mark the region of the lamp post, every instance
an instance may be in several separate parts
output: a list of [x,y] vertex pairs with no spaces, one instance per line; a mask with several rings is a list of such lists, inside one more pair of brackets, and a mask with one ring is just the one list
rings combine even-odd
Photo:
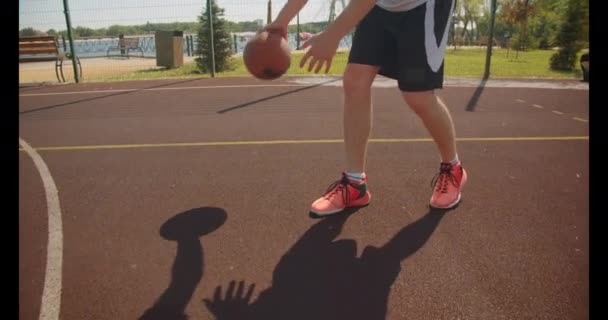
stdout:
[[491,61],[492,49],[494,34],[494,30],[496,10],[496,0],[492,0],[491,5],[491,17],[489,34],[488,41],[486,60],[485,70],[484,74],[483,79],[486,80],[489,78]]

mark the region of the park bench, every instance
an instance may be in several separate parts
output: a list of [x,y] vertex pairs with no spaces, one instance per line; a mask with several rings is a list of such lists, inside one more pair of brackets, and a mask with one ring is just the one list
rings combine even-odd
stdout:
[[113,51],[120,51],[122,55],[126,53],[128,59],[129,57],[129,51],[133,50],[137,50],[141,52],[141,55],[143,58],[144,54],[143,49],[140,47],[139,42],[139,38],[135,37],[133,38],[119,38],[119,41],[117,46],[112,46],[107,49],[107,56],[109,56],[110,52]]
[[[55,61],[55,70],[57,78],[59,82],[65,82],[65,78],[63,72],[63,63],[65,58],[69,56],[60,49],[56,36],[28,36],[28,37],[19,37],[19,62],[22,63],[46,61]],[[76,58],[77,64],[80,70],[80,75],[82,75],[82,67],[78,58]]]

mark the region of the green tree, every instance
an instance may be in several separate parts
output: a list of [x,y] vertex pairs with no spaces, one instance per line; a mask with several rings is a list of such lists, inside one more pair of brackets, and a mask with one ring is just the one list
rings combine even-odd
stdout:
[[582,4],[583,8],[583,17],[581,23],[582,24],[581,29],[581,36],[580,40],[583,47],[588,47],[589,45],[589,0],[585,0]]
[[86,27],[77,26],[77,27],[73,29],[73,33],[74,37],[91,37],[96,36],[96,32],[93,29]]
[[38,36],[45,35],[45,33],[39,30],[35,29],[31,27],[26,27],[28,28],[24,28],[19,31],[19,36]]
[[537,11],[535,1],[527,0],[504,0],[501,6],[500,17],[501,22],[505,23],[507,28],[514,34],[509,32],[511,41],[510,40],[511,47],[517,50],[520,50],[531,47],[531,40],[529,35],[528,24],[529,18],[533,18]]
[[211,41],[208,16],[208,7],[204,9],[203,13],[199,18],[200,27],[198,33],[196,53],[199,57],[195,59],[198,69],[203,73],[209,73],[212,69],[212,63],[211,50],[213,48],[215,64],[215,71],[220,72],[234,69],[234,65],[232,59],[232,37],[228,31],[226,26],[227,24],[224,18],[224,9],[219,7],[215,0],[211,0],[211,7],[213,31],[213,39],[214,45],[211,49]]
[[559,48],[558,52],[553,55],[550,60],[550,65],[553,70],[564,70],[568,71],[573,70],[576,64],[576,57],[579,50],[582,49],[583,44],[581,40],[582,36],[584,15],[585,17],[583,1],[577,0],[568,0],[568,5],[564,14],[564,18],[560,26],[555,43]]
[[555,37],[560,24],[560,19],[558,13],[554,11],[545,10],[541,10],[537,16],[531,19],[529,24],[532,47],[542,49],[549,49],[553,46]]
[[[459,8],[457,8],[458,16],[459,20],[463,22],[464,26],[461,32],[461,38],[470,44],[474,40],[477,38],[476,35],[472,34],[470,30],[469,25],[473,26],[478,27],[481,13],[485,11],[485,3],[481,0],[468,0],[466,1],[459,1]],[[480,30],[475,30],[478,32]]]
[[534,4],[536,8],[536,14],[530,18],[528,28],[529,26],[529,46],[533,48],[545,49],[549,49],[554,46],[556,37],[561,21],[560,12],[563,12],[567,6],[566,0],[535,0]]
[[[494,31],[495,39],[500,43],[501,47],[505,47],[510,46],[511,40],[518,30],[517,25],[513,23],[507,13],[511,8],[508,2],[504,3],[497,1],[497,10]],[[483,26],[489,31],[489,19],[488,17],[487,27]],[[487,14],[489,18],[490,12],[488,9]]]

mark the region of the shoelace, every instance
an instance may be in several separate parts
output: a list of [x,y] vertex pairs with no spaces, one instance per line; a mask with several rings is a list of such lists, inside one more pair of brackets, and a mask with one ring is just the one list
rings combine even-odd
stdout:
[[455,187],[459,187],[456,178],[452,172],[452,164],[442,163],[440,167],[440,172],[432,179],[431,183],[431,187],[436,186],[435,192],[447,193],[448,182],[451,182]]
[[334,182],[328,187],[326,192],[325,197],[328,200],[332,197],[337,193],[340,192],[342,196],[342,201],[343,199],[344,203],[349,203],[350,199],[350,194],[346,189],[346,188],[349,183],[346,177],[343,177],[343,178]]

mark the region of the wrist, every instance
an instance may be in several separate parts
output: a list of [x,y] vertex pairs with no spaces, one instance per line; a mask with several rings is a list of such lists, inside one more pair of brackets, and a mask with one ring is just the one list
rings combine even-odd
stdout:
[[272,24],[285,28],[287,28],[289,23],[290,19],[287,18],[289,17],[282,16],[278,16]]
[[325,32],[323,32],[327,38],[335,42],[338,42],[345,36],[346,32],[341,32],[340,29],[333,25],[334,26],[330,26]]

